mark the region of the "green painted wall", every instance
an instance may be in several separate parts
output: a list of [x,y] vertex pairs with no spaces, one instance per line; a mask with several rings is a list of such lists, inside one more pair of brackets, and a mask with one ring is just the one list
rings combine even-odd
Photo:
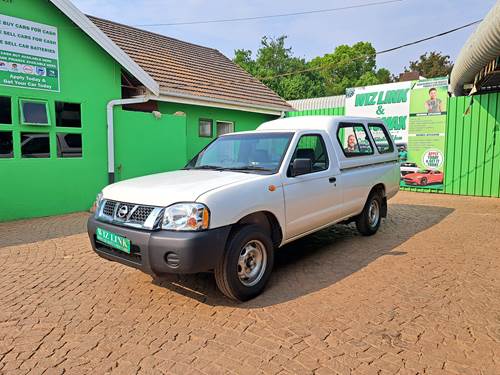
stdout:
[[[59,93],[0,86],[0,96],[12,97],[13,125],[0,125],[0,131],[12,131],[14,138],[14,159],[0,159],[1,192],[0,197],[0,220],[49,215],[84,210],[90,207],[97,193],[107,182],[106,153],[106,115],[105,106],[108,101],[120,97],[120,67],[88,37],[53,6],[46,0],[16,0],[11,3],[0,1],[0,13],[58,27],[61,88]],[[82,129],[32,126],[22,126],[19,122],[18,98],[44,99],[48,101],[52,125],[55,118],[54,101],[60,101],[81,103],[82,113]],[[25,131],[42,132],[48,131],[50,135],[51,153],[50,159],[21,159],[20,154],[20,133]],[[73,159],[57,159],[56,132],[81,132],[83,140],[83,158]]]
[[[0,131],[12,132],[14,140],[14,157],[10,159],[0,159],[0,174],[2,181],[0,189],[0,221],[59,214],[87,210],[92,204],[96,195],[108,182],[107,165],[107,141],[106,106],[109,101],[121,97],[120,78],[121,68],[112,58],[70,21],[56,8],[46,0],[16,0],[11,3],[0,1],[0,14],[24,19],[57,27],[60,71],[60,93],[0,86],[0,96],[11,97],[13,124],[0,124]],[[161,118],[157,119],[150,113],[125,111],[115,107],[115,164],[117,180],[181,168],[192,157],[215,137],[215,121],[228,121],[234,123],[236,131],[253,130],[262,123],[277,117],[267,115],[215,108],[169,103],[160,103]],[[48,104],[52,125],[43,127],[20,125],[19,102],[21,98],[45,100]],[[20,132],[46,132],[50,135],[51,158],[30,159],[21,158]],[[81,103],[82,115],[82,128],[55,127],[55,101]],[[82,134],[83,158],[57,158],[57,132]],[[201,138],[198,134],[198,122],[200,118],[212,119],[214,123],[213,138]],[[186,116],[172,116],[177,111],[185,112]]]
[[500,93],[487,94],[474,96],[472,103],[470,97],[450,97],[447,121],[445,161],[445,192],[453,194],[496,197],[500,197]]
[[[159,103],[159,112],[172,114],[179,111],[186,113],[186,122],[187,152],[186,157],[188,161],[193,157],[204,147],[216,137],[216,132],[215,127],[216,121],[226,121],[234,123],[235,131],[242,131],[255,130],[261,123],[278,118],[275,116],[225,109],[173,103]],[[199,119],[208,119],[213,120],[213,133],[211,138],[199,137]]]
[[335,108],[330,108],[311,110],[297,111],[287,112],[286,117],[308,116],[319,115],[341,116],[345,114],[345,108],[343,107],[339,107]]
[[116,177],[117,181],[144,175],[178,169],[183,167],[187,164],[186,153],[186,116],[176,116],[164,114],[158,119],[150,113],[132,112],[115,109],[115,153]]

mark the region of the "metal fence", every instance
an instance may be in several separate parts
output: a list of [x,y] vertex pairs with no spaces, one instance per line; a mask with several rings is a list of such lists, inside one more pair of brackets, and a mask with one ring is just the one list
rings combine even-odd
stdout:
[[449,100],[447,120],[445,158],[445,192],[453,194],[495,197],[500,197],[500,92],[470,97],[454,97]]

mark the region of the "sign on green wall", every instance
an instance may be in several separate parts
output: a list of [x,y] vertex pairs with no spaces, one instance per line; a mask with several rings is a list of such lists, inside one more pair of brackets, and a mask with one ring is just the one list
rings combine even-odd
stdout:
[[447,92],[448,82],[447,78],[437,78],[417,81],[410,92],[410,113],[408,143],[408,162],[413,163],[423,171],[411,179],[402,179],[402,186],[415,186],[420,188],[443,189],[444,176],[443,172],[445,156],[445,136],[448,93]]
[[60,88],[59,79],[58,39],[57,28],[50,26],[0,14],[0,85],[40,90],[54,91],[58,92]]

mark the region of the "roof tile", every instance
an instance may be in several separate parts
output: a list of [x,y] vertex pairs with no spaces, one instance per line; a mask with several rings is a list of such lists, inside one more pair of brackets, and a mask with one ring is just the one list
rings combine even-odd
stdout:
[[213,99],[224,100],[271,109],[290,110],[290,105],[269,88],[241,68],[217,50],[201,46],[99,18],[88,16],[91,21],[98,27],[117,45],[126,53],[160,85],[160,91],[165,94],[172,93],[192,95],[208,100]]

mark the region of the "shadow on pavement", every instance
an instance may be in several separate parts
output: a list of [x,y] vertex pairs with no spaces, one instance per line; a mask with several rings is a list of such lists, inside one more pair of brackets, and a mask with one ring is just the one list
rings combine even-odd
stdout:
[[223,305],[246,308],[259,308],[292,300],[327,287],[358,271],[382,256],[405,256],[405,252],[393,250],[420,232],[424,231],[437,224],[453,212],[453,208],[420,205],[390,204],[389,217],[383,221],[379,231],[376,235],[369,237],[359,235],[354,224],[346,225],[336,225],[300,239],[281,248],[276,253],[274,270],[267,288],[262,295],[250,301],[240,304],[233,302],[226,298],[218,291],[212,274],[183,275],[179,276],[172,275],[167,278],[153,281],[158,285],[210,305]]
[[0,223],[0,250],[5,247],[20,245],[24,245],[73,235],[86,232],[87,219],[90,214],[85,212],[80,212],[60,216],[46,217],[24,220],[20,220]]

